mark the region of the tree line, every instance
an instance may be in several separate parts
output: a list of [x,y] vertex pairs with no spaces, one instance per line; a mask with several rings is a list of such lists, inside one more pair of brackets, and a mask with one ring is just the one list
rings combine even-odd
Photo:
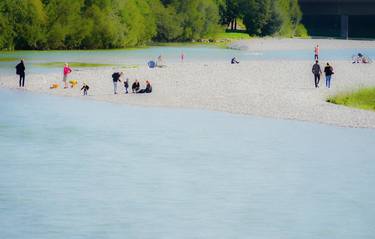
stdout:
[[269,35],[278,35],[291,36],[298,35],[303,27],[299,24],[302,15],[298,5],[298,0],[0,0],[0,49],[98,49],[132,47],[146,44],[152,41],[162,42],[189,41],[212,37],[218,32],[222,31],[229,25],[235,31],[238,19],[243,20],[249,34],[262,36]]

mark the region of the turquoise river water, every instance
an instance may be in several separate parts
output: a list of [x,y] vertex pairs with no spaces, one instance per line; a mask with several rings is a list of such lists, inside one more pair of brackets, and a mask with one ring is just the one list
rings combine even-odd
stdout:
[[[15,66],[20,58],[24,58],[27,65],[27,73],[61,72],[64,62],[75,62],[105,64],[112,64],[116,66],[145,65],[150,60],[154,60],[162,54],[165,64],[179,62],[181,53],[184,53],[186,62],[210,62],[215,61],[230,62],[231,58],[236,56],[239,61],[258,60],[282,59],[295,60],[313,60],[313,55],[312,51],[301,50],[285,51],[265,51],[257,52],[243,51],[210,47],[196,46],[198,47],[153,47],[141,49],[129,50],[108,50],[86,51],[26,51],[0,52],[0,74],[15,74]],[[361,52],[375,60],[375,49],[365,49],[359,48],[357,49],[345,49],[325,50],[321,52],[320,58],[325,61],[340,60],[346,60],[351,61],[352,55]],[[61,66],[53,65],[48,67],[37,65],[41,63],[50,63],[61,62]]]
[[375,130],[344,128],[311,123],[250,117],[208,111],[133,107],[86,100],[39,95],[20,91],[0,90],[0,239],[121,239],[125,238],[156,239],[208,239],[233,238],[276,239],[375,239],[375,192],[373,188],[375,181]]

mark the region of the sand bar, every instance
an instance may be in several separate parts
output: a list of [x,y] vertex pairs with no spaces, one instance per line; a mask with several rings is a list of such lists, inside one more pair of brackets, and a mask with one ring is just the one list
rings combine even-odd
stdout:
[[[175,107],[203,109],[258,116],[316,122],[348,127],[356,127],[375,128],[375,112],[355,109],[331,104],[326,102],[327,97],[340,92],[351,91],[368,86],[375,86],[375,64],[353,64],[349,61],[332,61],[335,72],[332,82],[333,88],[325,89],[323,78],[319,89],[315,89],[311,72],[312,62],[308,61],[267,60],[265,61],[244,61],[237,65],[232,65],[221,62],[193,63],[182,63],[172,64],[165,68],[149,69],[146,66],[134,69],[123,69],[130,82],[136,79],[140,80],[144,88],[144,80],[151,80],[154,90],[152,94],[139,95],[131,94],[125,95],[121,84],[120,88],[120,94],[114,96],[111,76],[112,72],[122,69],[105,68],[81,69],[73,72],[70,78],[79,80],[79,87],[72,89],[58,89],[50,90],[49,86],[54,83],[62,83],[62,73],[28,75],[26,79],[26,90],[30,91],[62,96],[70,96],[83,98],[79,88],[85,80],[90,87],[89,96],[85,98],[123,104],[144,106]],[[17,89],[18,80],[16,76],[0,76],[0,88]]]

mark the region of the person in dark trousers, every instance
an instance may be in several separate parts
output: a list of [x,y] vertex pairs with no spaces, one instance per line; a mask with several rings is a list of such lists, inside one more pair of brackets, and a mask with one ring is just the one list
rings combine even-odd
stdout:
[[114,94],[117,94],[117,86],[118,82],[122,82],[121,81],[120,79],[123,74],[123,72],[116,72],[112,74],[114,89]]
[[140,87],[140,82],[139,84],[138,80],[134,80],[136,81],[132,84],[132,91],[133,93],[137,93],[139,91]]
[[314,74],[315,88],[319,88],[320,77],[322,73],[321,68],[317,59],[316,61],[312,68],[312,73]]
[[83,89],[83,95],[86,96],[87,96],[88,90],[89,90],[89,86],[85,83],[83,83],[83,85],[81,89],[81,92]]
[[320,49],[318,44],[314,49],[314,58],[315,60],[319,60],[319,57]]
[[238,64],[241,62],[237,61],[236,57],[234,57],[233,59],[232,57],[231,64]]
[[146,81],[146,88],[144,89],[139,90],[137,93],[141,94],[144,93],[152,93],[152,87],[149,81]]
[[331,87],[331,79],[333,74],[334,74],[332,66],[331,67],[329,63],[328,62],[324,70],[326,78],[326,87],[329,88]]
[[19,75],[19,87],[24,87],[25,79],[25,68],[24,61],[25,60],[21,59],[20,63],[16,65],[16,74]]
[[129,81],[128,77],[124,82],[125,94],[128,94]]

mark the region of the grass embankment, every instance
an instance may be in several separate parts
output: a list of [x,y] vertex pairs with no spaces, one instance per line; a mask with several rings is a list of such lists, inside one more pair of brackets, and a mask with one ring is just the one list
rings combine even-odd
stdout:
[[367,88],[361,89],[357,91],[349,93],[343,93],[329,98],[327,101],[328,102],[340,105],[344,105],[349,107],[362,109],[367,110],[375,111],[375,87],[371,88]]
[[187,47],[198,46],[198,47],[203,45],[206,46],[218,47],[223,48],[227,48],[229,44],[235,41],[240,40],[251,39],[250,35],[244,32],[222,32],[198,41],[186,42],[169,42],[165,43],[161,42],[156,42],[149,44],[152,46],[167,46],[178,47],[182,47],[186,46]]
[[[91,67],[113,67],[130,68],[136,68],[139,66],[135,65],[125,65],[107,64],[92,63],[74,62],[69,62],[69,66],[72,67],[80,68]],[[43,67],[50,67],[54,68],[59,67],[63,67],[65,63],[63,62],[49,62],[47,63],[35,63],[34,65],[40,66]]]
[[0,58],[0,62],[13,62],[19,60],[18,58]]

